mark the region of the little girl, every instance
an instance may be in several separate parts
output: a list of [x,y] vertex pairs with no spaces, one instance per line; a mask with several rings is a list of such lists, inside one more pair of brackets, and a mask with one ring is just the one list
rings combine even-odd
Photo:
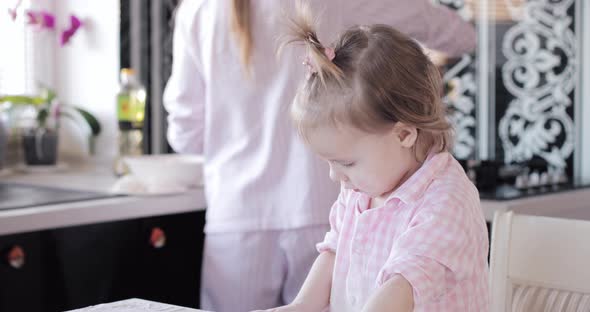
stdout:
[[309,56],[305,63],[310,69],[310,74],[295,98],[291,113],[295,125],[312,150],[329,163],[331,178],[341,184],[340,194],[330,213],[331,228],[317,248],[320,253],[297,297],[291,304],[272,311],[321,311],[328,307],[333,312],[360,311],[428,311],[479,312],[488,310],[488,268],[487,263],[488,241],[486,226],[477,190],[468,179],[459,163],[447,152],[451,147],[451,127],[446,119],[441,99],[441,80],[439,72],[416,42],[388,26],[380,25],[352,27],[341,35],[333,47],[326,47],[319,40],[307,14],[303,12],[293,23],[297,41],[303,42],[308,48]]

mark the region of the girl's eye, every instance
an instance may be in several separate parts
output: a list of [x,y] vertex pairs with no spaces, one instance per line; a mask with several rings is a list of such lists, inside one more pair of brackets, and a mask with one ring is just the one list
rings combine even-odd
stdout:
[[353,162],[349,162],[351,163],[342,163],[341,165],[344,167],[350,167],[354,166],[355,163]]

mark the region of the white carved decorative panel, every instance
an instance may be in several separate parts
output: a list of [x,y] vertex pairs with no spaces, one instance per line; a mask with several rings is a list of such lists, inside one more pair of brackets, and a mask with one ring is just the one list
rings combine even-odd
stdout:
[[[467,54],[458,60],[445,66],[444,82],[446,87],[446,91],[443,100],[450,110],[449,118],[455,129],[455,143],[453,154],[460,159],[467,159],[475,157],[476,147],[476,106],[475,102],[477,91],[474,51],[473,55]],[[439,0],[439,5],[444,5],[457,11],[465,20],[473,22],[474,14],[472,7],[466,5],[464,0]]]
[[[480,38],[478,49],[474,54],[466,56],[445,68],[444,78],[447,88],[445,102],[451,109],[450,119],[455,127],[456,139],[454,153],[457,158],[477,158],[476,150],[481,147],[477,141],[483,139],[488,140],[484,155],[509,163],[542,160],[555,170],[562,170],[572,177],[578,128],[575,123],[576,101],[576,89],[580,75],[578,36],[579,26],[575,17],[588,18],[577,14],[583,0],[436,0],[438,4],[455,9],[464,18],[474,23],[478,28],[478,34],[486,34],[486,38]],[[482,124],[482,118],[477,114],[489,114],[489,124]],[[485,91],[488,96],[483,98],[477,95]],[[480,90],[481,86],[486,86],[489,90]]]
[[514,7],[512,1],[504,0],[513,13],[513,18],[518,18],[503,36],[501,50],[506,62],[501,66],[502,83],[512,98],[502,114],[498,124],[498,134],[500,138],[505,162],[527,161],[535,157],[542,158],[552,167],[563,170],[570,166],[574,145],[573,101],[577,75],[576,53],[577,49],[574,27],[574,0],[553,1],[547,0],[529,0],[519,7]]

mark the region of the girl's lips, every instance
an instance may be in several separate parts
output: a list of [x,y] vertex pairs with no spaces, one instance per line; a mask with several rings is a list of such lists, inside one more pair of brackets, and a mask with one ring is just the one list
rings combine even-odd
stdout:
[[347,189],[352,190],[356,192],[360,192],[360,189],[358,188],[356,188],[350,185],[345,185],[344,188]]

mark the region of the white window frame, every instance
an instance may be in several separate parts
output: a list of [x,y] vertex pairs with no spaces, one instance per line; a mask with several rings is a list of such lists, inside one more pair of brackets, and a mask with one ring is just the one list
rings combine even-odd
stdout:
[[[39,31],[33,27],[26,25],[25,10],[38,8],[55,13],[55,1],[47,0],[24,0],[18,10],[17,21],[11,21],[7,12],[17,1],[7,1],[0,5],[0,25],[2,29],[1,39],[13,45],[16,41],[17,51],[2,52],[3,59],[0,63],[0,83],[19,78],[20,82],[5,86],[0,85],[0,94],[37,94],[41,85],[54,88],[55,76],[54,68],[56,60],[57,36],[55,32]],[[18,34],[11,36],[11,32],[17,31],[22,32],[22,36]]]

